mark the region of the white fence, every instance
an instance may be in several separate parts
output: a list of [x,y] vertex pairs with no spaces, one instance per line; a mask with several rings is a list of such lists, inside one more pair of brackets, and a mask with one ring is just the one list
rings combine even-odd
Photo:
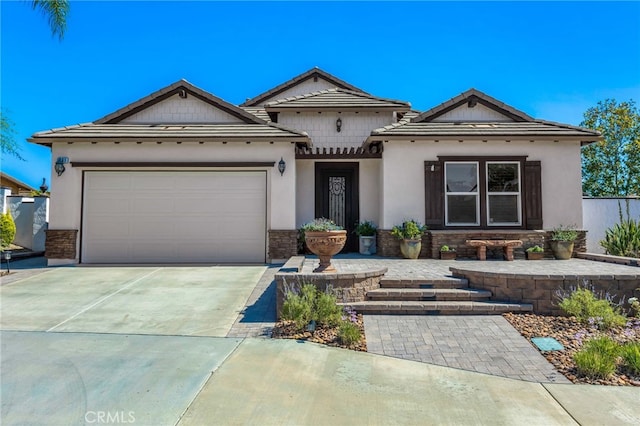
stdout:
[[618,198],[597,198],[585,197],[583,200],[583,226],[587,231],[587,252],[604,254],[604,249],[600,246],[599,242],[605,238],[605,231],[620,221],[619,206],[622,208],[623,216],[626,219],[627,206],[627,202],[629,207],[629,217],[636,220],[640,218],[640,198],[636,197]]

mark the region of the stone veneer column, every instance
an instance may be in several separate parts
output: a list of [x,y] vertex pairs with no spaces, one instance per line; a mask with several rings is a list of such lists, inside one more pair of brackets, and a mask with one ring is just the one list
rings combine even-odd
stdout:
[[77,236],[78,230],[46,230],[45,257],[49,259],[77,259]]
[[293,256],[296,256],[298,252],[298,230],[270,230],[268,233],[268,257],[270,260],[279,259],[288,259]]

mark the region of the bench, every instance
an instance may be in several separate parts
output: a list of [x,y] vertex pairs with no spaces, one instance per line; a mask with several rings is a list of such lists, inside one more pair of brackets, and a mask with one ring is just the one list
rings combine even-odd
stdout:
[[486,260],[486,251],[487,247],[494,248],[498,247],[502,247],[504,251],[505,260],[510,261],[514,261],[513,249],[516,247],[521,247],[524,243],[520,240],[466,240],[466,244],[469,246],[476,247],[478,260],[482,261]]

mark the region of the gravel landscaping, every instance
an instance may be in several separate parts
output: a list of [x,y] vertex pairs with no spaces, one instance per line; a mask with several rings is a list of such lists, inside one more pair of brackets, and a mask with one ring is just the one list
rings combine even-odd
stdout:
[[362,315],[358,313],[356,325],[360,329],[362,337],[360,341],[350,346],[342,344],[338,337],[338,327],[326,327],[320,326],[313,332],[307,331],[301,332],[297,330],[293,321],[281,321],[276,323],[272,332],[272,338],[293,339],[313,342],[335,347],[339,347],[347,349],[366,352],[367,350],[364,328],[364,321]]
[[576,352],[580,350],[585,341],[595,337],[608,336],[619,343],[634,342],[640,342],[640,318],[629,318],[626,327],[617,327],[606,330],[599,330],[595,327],[581,324],[575,317],[546,316],[531,314],[517,314],[509,313],[503,315],[511,325],[530,341],[535,337],[552,337],[564,346],[564,350],[554,351],[541,351],[542,355],[555,366],[557,370],[574,383],[578,383],[621,386],[640,386],[640,376],[630,374],[619,367],[614,374],[605,379],[592,379],[580,376],[577,371],[573,356]]

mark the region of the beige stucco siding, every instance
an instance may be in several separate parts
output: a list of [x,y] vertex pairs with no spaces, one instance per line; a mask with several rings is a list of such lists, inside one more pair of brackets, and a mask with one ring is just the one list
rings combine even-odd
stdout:
[[[371,130],[392,124],[394,119],[392,112],[362,112],[358,113],[352,112],[302,112],[298,113],[293,112],[279,112],[278,122],[286,127],[297,129],[302,129],[307,132],[311,139],[314,147],[341,148],[360,147],[365,139],[371,134]],[[337,131],[336,122],[339,117],[342,121],[341,132]]]
[[147,108],[121,121],[123,123],[131,124],[178,123],[240,123],[243,121],[230,114],[196,98],[195,96],[189,95],[185,98],[181,98],[176,94],[169,98]]
[[542,174],[543,214],[544,229],[549,229],[562,224],[573,224],[582,227],[580,142],[526,141],[487,141],[466,141],[462,143],[455,141],[419,141],[413,142],[395,141],[384,144],[384,153],[382,163],[383,186],[381,203],[382,207],[381,222],[383,228],[388,229],[408,218],[414,218],[424,222],[425,214],[424,161],[437,160],[439,156],[526,156],[529,161],[541,161]]
[[[68,157],[71,163],[78,162],[239,162],[276,162],[275,167],[251,168],[235,168],[231,170],[267,170],[267,228],[276,230],[295,229],[296,212],[295,185],[296,176],[294,152],[291,143],[248,143],[207,143],[203,144],[187,142],[181,144],[169,143],[158,144],[154,142],[138,144],[120,143],[122,144],[104,143],[93,144],[75,143],[70,145],[65,143],[54,143],[52,149],[52,158]],[[50,229],[81,229],[82,177],[82,170],[109,170],[97,167],[79,168],[67,164],[66,171],[61,177],[54,176],[50,185],[51,195]],[[278,171],[277,164],[281,157],[287,163],[287,169],[282,177]],[[176,170],[230,170],[223,168],[195,168],[184,167]],[[139,170],[172,170],[172,168],[146,168]],[[133,166],[112,170],[137,170]]]
[[[377,224],[379,223],[380,201],[380,170],[381,160],[377,159],[367,159],[365,160],[359,160],[359,206],[360,220],[370,220]],[[296,173],[297,177],[296,192],[296,225],[299,226],[315,218],[315,161],[311,160],[297,160]]]

